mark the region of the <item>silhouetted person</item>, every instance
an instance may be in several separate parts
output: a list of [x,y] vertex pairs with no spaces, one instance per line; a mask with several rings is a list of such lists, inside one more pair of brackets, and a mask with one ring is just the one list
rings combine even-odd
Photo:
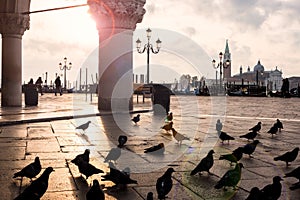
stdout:
[[42,84],[43,82],[41,77],[39,77],[35,83],[35,84],[37,88],[39,93],[40,91],[41,95],[43,95],[42,88]]
[[55,97],[59,91],[60,95],[62,95],[62,88],[61,83],[60,76],[58,76],[55,81],[54,84],[55,82],[55,88],[56,86],[55,91]]
[[33,84],[33,80],[32,77],[28,83],[29,84]]

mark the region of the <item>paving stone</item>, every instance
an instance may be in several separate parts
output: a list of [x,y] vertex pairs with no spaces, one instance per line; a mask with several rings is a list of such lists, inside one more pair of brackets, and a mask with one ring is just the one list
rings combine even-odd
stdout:
[[9,147],[1,148],[0,155],[0,159],[1,161],[6,160],[20,160],[25,158],[25,148],[27,147],[17,147],[7,146]]
[[60,147],[58,144],[57,140],[53,137],[50,138],[36,139],[27,140],[27,153],[45,152],[58,152],[60,151]]
[[[273,176],[277,175],[281,176],[300,165],[300,156],[288,168],[282,161],[274,162],[273,158],[300,145],[298,112],[299,102],[293,102],[293,110],[288,107],[289,102],[284,101],[286,105],[282,105],[282,99],[264,98],[266,108],[256,102],[262,99],[250,98],[235,98],[227,97],[226,114],[223,120],[221,113],[225,113],[221,105],[223,97],[179,97],[172,97],[171,109],[174,114],[174,126],[176,130],[191,137],[191,141],[184,141],[180,147],[170,133],[165,132],[159,129],[164,123],[164,116],[156,116],[150,112],[141,114],[141,121],[136,126],[130,121],[131,115],[113,115],[109,116],[81,118],[66,120],[54,120],[50,122],[34,123],[1,127],[0,142],[0,187],[3,199],[12,199],[18,194],[21,183],[19,179],[11,179],[14,173],[34,160],[35,156],[40,156],[43,170],[48,166],[54,167],[56,171],[51,174],[49,189],[42,199],[85,199],[85,195],[93,179],[99,180],[106,194],[106,199],[144,199],[148,191],[152,191],[156,194],[155,186],[157,178],[161,176],[168,167],[172,167],[177,171],[173,175],[174,187],[169,195],[170,199],[229,199],[240,200],[246,198],[250,189],[254,186],[261,188],[272,182]],[[87,148],[91,149],[90,159],[92,164],[107,172],[109,171],[108,164],[102,162],[109,151],[118,144],[117,139],[120,134],[128,135],[128,141],[122,152],[121,156],[115,165],[119,170],[129,166],[131,170],[131,178],[138,181],[138,185],[129,185],[127,190],[116,189],[113,183],[109,181],[101,181],[101,174],[94,175],[87,180],[81,177],[77,167],[69,161]],[[238,185],[238,191],[229,190],[225,191],[212,188],[223,174],[229,169],[233,168],[228,161],[218,160],[220,155],[231,152],[238,147],[247,144],[246,140],[239,138],[240,134],[244,134],[259,121],[263,122],[262,129],[257,137],[261,141],[251,159],[245,154],[241,160],[245,167],[242,171],[242,179]],[[76,105],[71,102],[73,96],[65,95],[59,99],[64,107],[49,102],[54,95],[45,96],[49,100],[39,104],[38,108],[30,109],[12,110],[3,112],[0,121],[10,120],[31,119],[45,117],[74,115],[88,112],[80,107],[84,106],[88,109],[97,108],[97,104],[92,104],[85,102]],[[215,163],[211,170],[214,175],[209,175],[205,172],[200,175],[190,176],[190,172],[207,153],[211,149],[215,150],[214,159]],[[300,195],[299,190],[290,191],[289,187],[298,180],[286,177],[282,183],[283,191],[280,200],[287,199],[297,199]],[[215,123],[218,118],[222,118],[223,130],[236,138],[228,144],[222,144],[218,138],[215,129]],[[165,154],[160,156],[143,153],[143,149],[163,141],[166,147]],[[267,132],[277,118],[282,118],[285,129],[272,138]],[[84,135],[74,128],[88,120],[92,122]],[[24,178],[21,189],[30,184],[29,179]],[[274,102],[278,104],[280,110],[273,110]],[[135,107],[144,108],[144,104],[135,105]],[[248,105],[241,109],[240,105]],[[85,101],[85,94],[81,100]]]
[[0,135],[0,138],[23,138],[27,137],[27,130],[25,126],[21,127],[17,127],[9,128],[5,127],[7,128],[2,128],[2,131]]

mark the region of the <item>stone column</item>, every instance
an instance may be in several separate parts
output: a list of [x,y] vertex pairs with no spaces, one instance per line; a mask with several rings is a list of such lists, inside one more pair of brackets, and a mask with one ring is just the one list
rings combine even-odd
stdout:
[[29,14],[21,14],[21,12],[28,12],[30,5],[30,0],[2,0],[0,3],[0,32],[2,35],[2,64],[1,105],[3,107],[18,106],[22,106],[22,36],[25,31],[29,29]]
[[133,49],[133,44],[132,37],[137,23],[141,22],[146,10],[143,7],[146,1],[144,0],[104,0],[100,1],[96,0],[87,0],[90,7],[90,11],[96,21],[99,37],[99,66],[98,64],[99,74],[98,101],[98,110],[122,112],[134,109],[133,108],[133,103],[132,99],[133,89],[133,78],[132,67],[133,57],[132,53]]

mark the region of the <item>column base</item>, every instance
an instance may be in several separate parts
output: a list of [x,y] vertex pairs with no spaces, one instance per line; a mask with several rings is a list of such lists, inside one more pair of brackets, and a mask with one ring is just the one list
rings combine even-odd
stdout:
[[128,112],[133,110],[133,102],[132,98],[106,98],[98,96],[98,110],[101,111],[121,112]]

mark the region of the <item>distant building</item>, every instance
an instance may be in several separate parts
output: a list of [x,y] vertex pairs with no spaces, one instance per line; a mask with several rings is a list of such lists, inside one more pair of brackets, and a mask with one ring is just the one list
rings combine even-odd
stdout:
[[253,85],[266,86],[268,90],[270,90],[277,91],[281,89],[282,83],[282,72],[277,69],[277,65],[274,70],[266,71],[264,67],[261,63],[259,59],[258,62],[253,68],[253,71],[251,71],[249,66],[247,67],[247,71],[243,73],[243,69],[241,65],[240,69],[240,73],[233,76],[227,79],[227,82],[233,84],[231,83],[238,84]]
[[295,88],[299,87],[297,86],[300,85],[300,77],[293,76],[288,78],[289,82],[290,89]]
[[227,61],[228,60],[230,64],[229,65],[227,68],[223,68],[223,77],[226,81],[226,79],[231,77],[231,54],[229,50],[228,40],[226,40],[225,50],[223,60],[223,64],[224,66]]

